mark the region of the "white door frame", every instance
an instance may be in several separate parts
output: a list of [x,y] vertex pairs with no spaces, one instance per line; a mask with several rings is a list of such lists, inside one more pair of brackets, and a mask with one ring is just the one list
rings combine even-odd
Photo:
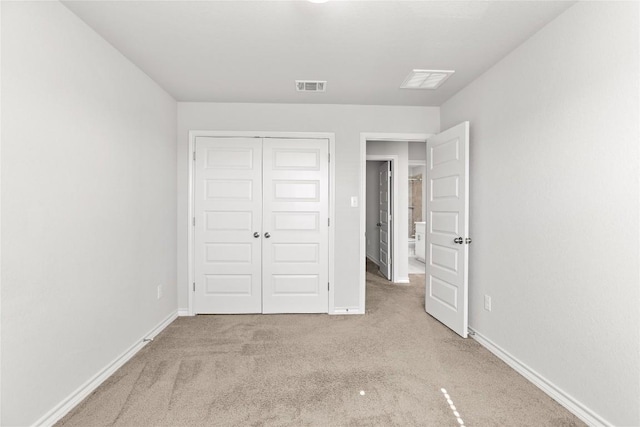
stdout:
[[335,134],[326,132],[281,132],[259,131],[224,131],[190,130],[189,135],[188,171],[189,175],[188,186],[188,221],[185,225],[188,229],[188,281],[187,285],[188,297],[188,316],[194,316],[193,301],[193,287],[195,282],[194,247],[195,242],[193,222],[194,214],[194,176],[195,170],[193,162],[195,150],[195,138],[201,136],[217,137],[274,138],[305,139],[328,139],[330,159],[329,166],[329,217],[330,221],[329,232],[329,257],[328,262],[330,287],[329,292],[328,310],[329,314],[335,314],[334,258],[335,248],[335,184]]
[[[366,286],[366,182],[366,164],[367,158],[366,149],[368,141],[391,141],[424,142],[426,145],[427,139],[434,134],[408,133],[394,133],[364,132],[360,134],[360,230],[359,228],[360,235],[360,280],[359,293],[360,299],[359,303],[360,309],[360,313],[365,314]],[[393,188],[394,196],[394,216],[397,215],[397,180],[394,179]],[[394,221],[393,227],[395,235],[397,231],[396,226],[396,221]],[[395,241],[398,240],[394,238],[393,249],[396,253]],[[392,263],[392,271],[396,271]]]

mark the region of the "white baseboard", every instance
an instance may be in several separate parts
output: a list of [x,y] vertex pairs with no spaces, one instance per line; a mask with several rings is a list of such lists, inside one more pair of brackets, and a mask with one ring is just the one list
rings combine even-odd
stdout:
[[400,278],[393,283],[402,284],[408,284],[410,283],[410,279],[407,277],[405,278]]
[[65,399],[53,408],[33,424],[33,426],[52,426],[69,412],[86,397],[88,396],[110,376],[118,369],[122,366],[147,344],[143,339],[152,339],[163,330],[178,317],[178,312],[174,311],[150,331],[137,340],[133,345],[86,382],[73,392]]
[[556,386],[550,381],[520,361],[509,353],[475,330],[469,328],[470,336],[480,344],[536,386],[580,419],[588,425],[593,427],[600,426],[612,426],[613,424],[608,422],[599,416],[583,404]]
[[379,266],[379,259],[373,255],[367,254],[366,256],[370,261]]
[[188,308],[184,308],[186,309],[178,309],[177,314],[178,317],[191,316],[191,315]]
[[347,315],[358,314],[362,314],[359,307],[335,307],[333,311],[328,314],[333,315]]

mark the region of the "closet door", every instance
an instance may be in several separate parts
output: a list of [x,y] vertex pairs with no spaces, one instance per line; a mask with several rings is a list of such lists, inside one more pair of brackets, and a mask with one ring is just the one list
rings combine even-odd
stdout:
[[195,240],[195,285],[194,312],[199,313],[260,313],[262,309],[261,280],[262,170],[262,138],[237,138],[197,137],[196,142],[195,173],[194,182]]
[[329,215],[328,184],[328,140],[265,138],[263,146],[263,294],[263,313],[328,313],[328,221]]

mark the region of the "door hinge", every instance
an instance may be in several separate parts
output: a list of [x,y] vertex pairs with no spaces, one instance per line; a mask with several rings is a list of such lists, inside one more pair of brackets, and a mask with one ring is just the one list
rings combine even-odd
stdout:
[[192,224],[195,228],[196,223],[196,219],[194,216],[192,219]]
[[331,159],[330,154],[329,152],[328,154],[328,161],[329,163]]
[[330,218],[328,218],[328,226],[330,226]]
[[197,160],[196,159],[196,153],[194,150],[193,155],[193,161]]
[[195,292],[195,287],[196,283],[194,281],[193,283],[193,292]]
[[328,282],[328,290],[330,290],[330,282]]

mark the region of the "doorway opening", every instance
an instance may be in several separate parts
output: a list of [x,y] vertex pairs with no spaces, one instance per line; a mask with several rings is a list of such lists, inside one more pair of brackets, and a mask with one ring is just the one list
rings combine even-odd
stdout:
[[[405,284],[410,283],[408,271],[409,234],[408,195],[408,176],[409,146],[411,142],[421,142],[424,148],[429,134],[388,134],[362,133],[361,138],[361,184],[360,227],[361,235],[360,246],[361,250],[360,301],[360,306],[364,308],[366,291],[366,261],[375,257],[379,250],[375,247],[375,243],[380,241],[377,223],[382,221],[369,222],[369,229],[367,229],[367,210],[369,206],[369,218],[379,215],[379,208],[372,212],[371,203],[367,199],[371,197],[372,191],[367,182],[367,162],[390,162],[391,175],[390,186],[391,190],[389,195],[391,216],[390,220],[389,245],[391,255],[389,281],[394,283]],[[370,180],[373,172],[369,165]]]
[[[411,160],[410,157],[408,168],[408,228],[409,232],[408,237],[408,274],[425,274],[425,252],[426,186],[424,185],[426,172],[426,162],[423,160]],[[425,144],[419,143],[413,143],[411,144],[420,144],[416,147],[426,152],[426,148]]]

